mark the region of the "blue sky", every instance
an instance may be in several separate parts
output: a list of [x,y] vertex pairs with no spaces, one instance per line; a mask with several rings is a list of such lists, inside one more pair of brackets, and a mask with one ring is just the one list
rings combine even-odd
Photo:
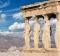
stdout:
[[[20,7],[23,6],[35,3],[36,2],[40,2],[45,1],[47,0],[0,0],[0,34],[5,35],[13,36],[16,37],[16,36],[19,37],[24,37],[24,33],[25,23],[22,16],[23,15],[21,11]],[[34,25],[35,21],[33,19],[33,18],[29,21],[32,29],[34,28]],[[43,28],[44,24],[43,26],[44,23],[44,20],[43,19],[39,19],[40,23],[41,23],[42,29],[43,31],[44,27]],[[57,20],[52,18],[52,20],[50,20],[52,24],[54,24],[58,21]],[[54,27],[55,27],[55,25],[51,25]],[[53,30],[55,31],[54,28]],[[33,33],[32,31],[31,33]]]
[[[19,32],[24,30],[25,25],[22,15],[23,15],[21,11],[20,7],[23,6],[31,4],[38,2],[47,1],[45,0],[0,0],[0,32],[6,32],[4,31],[15,32]],[[34,21],[32,20],[30,20],[30,24],[33,25],[34,23]],[[55,19],[55,21],[56,21],[56,20]],[[42,22],[42,21],[41,20],[41,22]],[[52,23],[53,23],[53,22],[52,21]]]
[[[45,0],[0,0],[0,31],[21,31],[22,29],[24,24],[24,20],[22,18],[22,13],[20,7],[23,6],[35,3],[36,2],[41,2]],[[20,24],[21,25],[23,26],[18,28],[17,28]],[[16,26],[17,24],[18,26]],[[15,26],[15,30],[14,28]],[[20,16],[19,17],[19,15],[20,15]],[[11,30],[11,28],[12,28],[12,29]],[[22,23],[23,23],[23,24],[22,24]]]

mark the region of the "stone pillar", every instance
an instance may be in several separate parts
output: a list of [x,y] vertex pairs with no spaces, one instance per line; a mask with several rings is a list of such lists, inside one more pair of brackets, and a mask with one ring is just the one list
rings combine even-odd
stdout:
[[29,19],[27,19],[29,18],[25,19],[25,48],[30,48],[30,28]]
[[48,19],[48,16],[46,15],[45,14],[44,19],[45,21],[43,34],[42,38],[42,42],[44,46],[45,49],[46,47],[46,49],[51,47],[50,36],[50,23]]
[[56,28],[55,39],[56,46],[59,50],[60,48],[60,13],[58,14],[57,15],[57,19]]
[[34,47],[37,48],[39,47],[40,40],[39,42],[40,38],[39,40],[40,36],[40,31],[41,33],[40,27],[39,18],[38,17],[34,17],[35,22],[34,29]]

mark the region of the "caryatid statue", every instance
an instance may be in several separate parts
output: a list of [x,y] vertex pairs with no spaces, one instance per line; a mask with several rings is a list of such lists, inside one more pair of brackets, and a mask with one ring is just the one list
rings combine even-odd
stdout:
[[25,22],[25,46],[26,48],[30,48],[30,28],[29,19],[26,19]]
[[34,47],[37,48],[39,47],[40,40],[39,42],[40,38],[39,40],[41,31],[40,29],[40,25],[38,17],[33,18],[35,19],[34,31]]
[[42,42],[44,46],[44,48],[50,48],[51,47],[50,36],[50,23],[48,19],[48,16],[45,16],[45,21],[43,34],[42,38]]

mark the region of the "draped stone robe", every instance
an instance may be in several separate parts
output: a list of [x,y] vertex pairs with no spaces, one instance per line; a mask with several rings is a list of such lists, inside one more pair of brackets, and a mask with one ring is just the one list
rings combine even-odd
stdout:
[[45,48],[50,48],[51,46],[50,42],[51,44],[50,39],[50,22],[47,20],[44,25],[44,29],[43,33],[42,40],[44,47]]
[[30,24],[28,23],[26,23],[25,28],[25,42],[26,48],[29,48],[30,46]]
[[36,22],[34,26],[34,44],[36,48],[40,47],[38,46],[40,42],[39,40],[41,39],[39,39],[40,35],[40,23],[38,22]]

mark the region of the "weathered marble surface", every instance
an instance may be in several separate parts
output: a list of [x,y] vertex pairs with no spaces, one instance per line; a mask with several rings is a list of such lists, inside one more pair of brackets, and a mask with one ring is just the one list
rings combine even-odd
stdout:
[[44,29],[43,33],[42,40],[44,47],[45,48],[50,48],[51,46],[50,35],[50,23],[47,16],[45,16],[45,20]]
[[26,22],[25,27],[25,48],[30,48],[30,26],[28,18],[26,21],[25,19],[25,24]]
[[34,31],[34,46],[35,48],[39,48],[39,46],[40,40],[39,42],[40,38],[40,34],[41,32],[39,20],[36,16],[35,20]]

